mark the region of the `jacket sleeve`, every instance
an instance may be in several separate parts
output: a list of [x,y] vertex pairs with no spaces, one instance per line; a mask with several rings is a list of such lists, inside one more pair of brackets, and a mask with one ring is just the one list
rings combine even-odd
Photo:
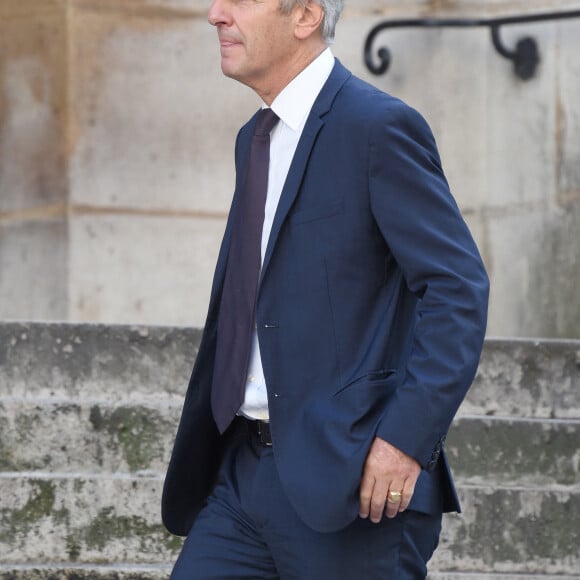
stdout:
[[369,187],[372,212],[384,238],[403,275],[409,290],[419,298],[411,351],[402,383],[390,400],[376,434],[413,457],[427,470],[434,468],[450,424],[474,377],[482,348],[486,325],[489,283],[479,252],[452,196],[443,172],[433,136],[426,122],[417,112],[396,100],[381,120],[375,123],[371,132],[369,152]]

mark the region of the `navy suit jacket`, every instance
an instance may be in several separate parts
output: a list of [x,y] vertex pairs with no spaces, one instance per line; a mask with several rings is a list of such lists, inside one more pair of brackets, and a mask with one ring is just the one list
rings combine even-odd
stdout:
[[[354,77],[337,61],[310,113],[285,182],[269,240],[258,289],[256,321],[268,393],[273,448],[280,479],[293,506],[306,524],[319,532],[342,529],[357,517],[359,485],[366,455],[375,436],[385,439],[420,462],[422,470],[410,508],[431,514],[460,509],[442,445],[451,422],[475,375],[485,332],[489,281],[475,244],[450,193],[431,132],[422,117],[407,105]],[[166,527],[175,534],[186,535],[213,485],[225,445],[213,422],[210,400],[219,306],[232,227],[255,117],[241,129],[236,142],[236,189],[215,273],[207,320],[187,393],[164,488],[163,517]]]

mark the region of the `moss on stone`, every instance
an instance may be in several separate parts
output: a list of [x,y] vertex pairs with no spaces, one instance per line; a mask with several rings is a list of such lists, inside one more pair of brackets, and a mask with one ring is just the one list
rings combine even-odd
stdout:
[[81,553],[81,546],[78,537],[77,532],[72,534],[68,534],[66,538],[66,550],[68,555],[69,561],[73,562],[77,561]]
[[112,507],[102,508],[83,533],[83,537],[88,549],[96,549],[102,552],[108,543],[115,540],[121,540],[131,537],[139,537],[142,550],[147,550],[147,545],[152,542],[163,545],[173,553],[177,553],[181,547],[182,539],[168,534],[161,524],[149,524],[144,518],[135,515],[127,516],[116,515]]
[[460,560],[466,557],[483,563],[486,568],[493,569],[500,566],[528,561],[533,556],[533,561],[560,562],[564,567],[580,542],[580,531],[577,523],[580,519],[580,499],[578,495],[559,493],[526,494],[517,491],[499,490],[497,491],[477,494],[477,501],[466,510],[470,521],[462,521],[455,533],[453,540],[447,547],[452,553],[454,559]]
[[29,496],[26,504],[20,509],[2,510],[0,517],[1,524],[0,529],[0,542],[6,542],[12,539],[16,533],[27,534],[38,522],[44,518],[52,518],[55,523],[68,520],[68,510],[64,509],[54,510],[55,498],[55,486],[52,482],[43,480],[31,480],[29,484],[30,488]]
[[19,441],[23,442],[27,442],[30,440],[35,428],[35,423],[37,419],[35,414],[22,414],[17,415],[15,422],[15,426]]
[[577,424],[553,423],[533,421],[477,420],[460,418],[455,423],[449,434],[447,442],[453,459],[454,472],[461,477],[468,478],[479,477],[484,481],[491,472],[500,481],[519,482],[541,486],[556,484],[563,485],[574,485],[579,476],[577,455],[580,428]]
[[125,460],[131,471],[145,470],[149,468],[153,460],[159,458],[163,454],[162,438],[158,430],[158,426],[162,420],[156,410],[143,407],[130,407],[126,406],[118,407],[111,411],[103,410],[97,406],[93,406],[90,411],[89,419],[95,431],[106,431],[111,437],[111,444],[119,446]]

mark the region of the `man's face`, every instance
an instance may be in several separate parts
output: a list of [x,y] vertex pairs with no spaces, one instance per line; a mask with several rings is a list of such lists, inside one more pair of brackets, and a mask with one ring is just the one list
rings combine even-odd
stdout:
[[275,91],[280,79],[286,82],[285,76],[292,71],[298,45],[294,35],[295,11],[285,14],[280,11],[279,0],[213,0],[208,13],[208,21],[217,28],[220,45],[222,71],[226,76],[236,79],[261,93]]

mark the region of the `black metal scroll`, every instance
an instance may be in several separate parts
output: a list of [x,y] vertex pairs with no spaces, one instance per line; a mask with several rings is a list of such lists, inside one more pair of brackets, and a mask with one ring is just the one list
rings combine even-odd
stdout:
[[378,63],[373,59],[373,44],[377,35],[386,29],[415,27],[428,28],[453,27],[486,27],[490,29],[493,46],[501,56],[512,61],[515,73],[521,80],[528,80],[534,77],[540,58],[537,42],[533,37],[527,36],[519,39],[514,49],[506,48],[501,39],[500,28],[504,26],[564,19],[580,18],[580,9],[561,12],[507,16],[503,17],[470,19],[447,18],[437,19],[406,19],[383,21],[372,28],[366,39],[364,47],[364,57],[366,66],[373,74],[378,75],[386,73],[391,63],[391,51],[383,45],[376,52]]

